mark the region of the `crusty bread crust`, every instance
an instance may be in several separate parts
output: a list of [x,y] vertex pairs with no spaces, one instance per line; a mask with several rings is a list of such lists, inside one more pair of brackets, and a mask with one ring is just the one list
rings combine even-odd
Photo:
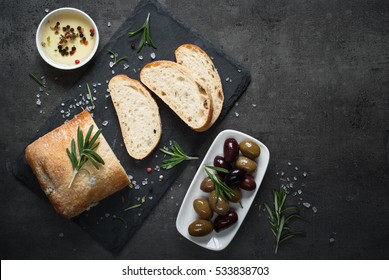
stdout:
[[113,103],[118,117],[124,142],[129,155],[138,160],[142,159],[151,153],[158,144],[162,131],[161,122],[158,105],[145,87],[138,81],[131,79],[125,75],[117,75],[112,78],[108,85]]
[[171,61],[156,61],[146,64],[141,71],[140,76],[141,82],[147,86],[152,91],[170,107],[188,126],[197,131],[203,131],[208,125],[212,118],[212,98],[206,89],[203,82],[195,77],[188,68]]
[[176,59],[178,64],[182,65],[190,69],[194,74],[198,78],[203,81],[209,93],[212,97],[212,104],[213,110],[212,119],[208,125],[202,129],[207,130],[215,123],[219,116],[222,110],[224,101],[224,97],[221,80],[217,70],[209,56],[199,47],[195,45],[191,44],[184,44],[176,49],[175,53]]
[[98,138],[99,145],[95,151],[105,160],[105,165],[100,165],[99,170],[95,169],[89,161],[82,167],[88,171],[80,171],[77,175],[71,187],[68,186],[73,174],[71,162],[66,152],[66,148],[71,148],[71,139],[77,139],[77,129],[79,126],[85,136],[90,126],[94,125],[93,134],[99,129],[87,110],[77,115],[71,120],[36,140],[27,147],[25,151],[25,156],[39,182],[41,187],[58,213],[67,218],[71,218],[76,216],[106,197],[128,185],[130,183],[125,171],[121,165],[102,134]]

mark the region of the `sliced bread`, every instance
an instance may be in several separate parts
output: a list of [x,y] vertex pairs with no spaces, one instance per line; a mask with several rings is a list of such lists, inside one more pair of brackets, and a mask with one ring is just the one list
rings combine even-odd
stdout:
[[149,155],[157,145],[160,139],[162,130],[159,109],[155,101],[145,87],[139,82],[130,78],[125,75],[117,75],[111,79],[108,86],[113,103],[118,117],[125,146],[130,156],[136,159],[142,159]]
[[154,61],[144,66],[140,74],[140,81],[144,84],[168,105],[188,126],[197,131],[203,131],[209,124],[212,118],[212,98],[206,89],[203,82],[195,77],[188,68],[171,61]]
[[222,110],[224,99],[221,80],[217,70],[209,56],[199,47],[195,45],[191,44],[184,44],[177,48],[175,52],[177,63],[182,65],[190,69],[194,74],[196,76],[201,79],[210,95],[212,96],[212,104],[213,110],[212,119],[208,126],[203,129],[208,129],[215,123],[219,116]]

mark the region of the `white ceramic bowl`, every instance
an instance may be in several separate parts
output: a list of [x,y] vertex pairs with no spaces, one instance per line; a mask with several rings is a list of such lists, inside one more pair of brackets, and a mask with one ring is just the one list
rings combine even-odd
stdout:
[[[71,70],[79,68],[88,63],[92,59],[96,52],[99,44],[99,34],[98,29],[95,23],[92,18],[82,11],[74,8],[68,7],[64,7],[52,11],[45,16],[40,23],[37,30],[36,35],[36,44],[38,51],[40,55],[47,63],[56,68],[64,70]],[[71,16],[80,18],[88,24],[87,28],[93,27],[94,31],[93,41],[94,45],[82,60],[77,64],[68,64],[52,59],[47,53],[42,45],[46,38],[41,38],[46,24],[49,20],[53,25],[56,21],[56,18],[61,17],[67,18],[65,17]],[[55,42],[53,42],[53,48],[57,47]],[[84,33],[89,33],[88,30]]]
[[[216,137],[204,158],[189,187],[178,214],[176,222],[177,229],[184,237],[202,247],[216,251],[224,249],[232,240],[243,222],[259,189],[267,168],[270,156],[268,148],[262,143],[256,139],[244,133],[234,130],[224,130]],[[238,216],[238,221],[230,227],[218,233],[214,231],[206,236],[196,237],[189,235],[188,230],[189,225],[198,218],[193,206],[193,201],[198,198],[208,198],[209,194],[205,193],[200,189],[200,185],[203,179],[207,176],[204,170],[204,165],[213,165],[214,158],[218,155],[223,156],[223,149],[224,143],[227,138],[235,138],[239,143],[247,138],[258,144],[261,150],[260,156],[257,159],[257,170],[254,174],[254,178],[257,186],[255,190],[251,191],[242,190],[242,194],[241,201],[242,207],[237,203],[230,203],[230,209],[234,210]],[[212,220],[217,216],[215,214]]]

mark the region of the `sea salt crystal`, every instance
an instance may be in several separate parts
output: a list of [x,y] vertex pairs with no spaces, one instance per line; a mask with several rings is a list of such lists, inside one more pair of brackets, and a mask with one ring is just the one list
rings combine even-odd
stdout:
[[334,243],[335,242],[335,238],[330,238],[329,241],[330,243]]
[[61,103],[61,106],[65,106],[65,103]]
[[294,181],[297,181],[297,177],[295,176],[293,177]]
[[300,188],[297,192],[299,192],[297,193],[301,195],[302,194],[302,190]]
[[226,79],[226,81],[227,83],[230,79],[228,76]]
[[43,88],[41,87],[39,87],[39,91],[42,92],[43,92]]
[[291,166],[291,162],[286,163],[289,165],[287,166]]
[[111,215],[109,213],[105,213],[105,217],[107,218]]
[[237,112],[235,112],[235,116],[238,117],[239,117],[239,113]]
[[297,171],[300,169],[296,166],[295,169]]
[[311,204],[308,202],[304,202],[303,205],[304,207],[309,208],[311,207]]
[[284,176],[286,174],[283,172],[281,172],[281,176]]
[[236,70],[240,73],[243,71],[240,69]]
[[111,68],[116,64],[112,61],[109,62],[109,67]]
[[37,99],[36,104],[37,106],[41,106],[41,100],[39,99]]
[[158,165],[156,165],[154,169],[155,171],[159,172],[160,170],[160,166]]
[[230,79],[229,81],[231,84],[232,80],[232,79]]
[[161,175],[159,177],[159,181],[162,181],[164,177],[165,176]]
[[92,86],[95,87],[98,85],[95,83],[93,83]]
[[153,51],[150,55],[151,59],[153,59],[153,61],[156,57],[156,55]]
[[48,7],[47,9],[46,7],[45,12],[48,13],[49,11]]
[[303,176],[306,177],[307,176],[307,172],[303,172]]
[[317,213],[317,209],[314,205],[312,208],[312,211],[315,213]]
[[59,233],[59,237],[62,238],[64,237],[64,233],[60,232],[62,233]]
[[131,66],[129,64],[125,63],[123,65],[123,70],[125,70],[129,68]]
[[143,60],[143,56],[140,55],[139,54],[138,59],[142,61]]
[[257,104],[252,104],[252,107],[255,108],[257,107]]
[[102,126],[107,126],[108,125],[108,121],[106,120],[102,122]]
[[111,72],[113,76],[115,73],[115,71],[113,70]]
[[63,110],[61,110],[60,113],[63,114],[66,112]]
[[111,27],[111,22],[108,21],[107,24],[108,27]]
[[144,186],[148,184],[148,180],[146,177],[142,182],[143,187]]

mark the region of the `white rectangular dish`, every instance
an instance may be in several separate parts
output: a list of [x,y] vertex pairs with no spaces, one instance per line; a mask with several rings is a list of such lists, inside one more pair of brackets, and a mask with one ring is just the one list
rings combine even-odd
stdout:
[[[181,235],[200,246],[212,250],[218,251],[226,248],[234,237],[243,222],[246,215],[259,189],[267,168],[270,156],[268,148],[262,143],[256,139],[244,133],[234,130],[225,130],[220,132],[213,142],[198,169],[189,187],[178,214],[176,221],[176,226]],[[223,156],[223,149],[224,143],[227,138],[235,138],[238,143],[246,139],[251,140],[260,146],[261,151],[260,155],[257,159],[257,170],[253,175],[257,185],[254,191],[248,191],[242,190],[241,207],[239,203],[230,203],[230,209],[234,210],[238,216],[238,221],[230,227],[222,231],[218,232],[213,231],[208,235],[200,237],[191,236],[188,232],[188,226],[198,218],[193,206],[193,201],[198,198],[208,198],[209,194],[200,190],[200,185],[203,179],[207,176],[203,166],[208,165],[213,165],[214,158],[218,155]],[[212,222],[216,215],[214,214]]]

